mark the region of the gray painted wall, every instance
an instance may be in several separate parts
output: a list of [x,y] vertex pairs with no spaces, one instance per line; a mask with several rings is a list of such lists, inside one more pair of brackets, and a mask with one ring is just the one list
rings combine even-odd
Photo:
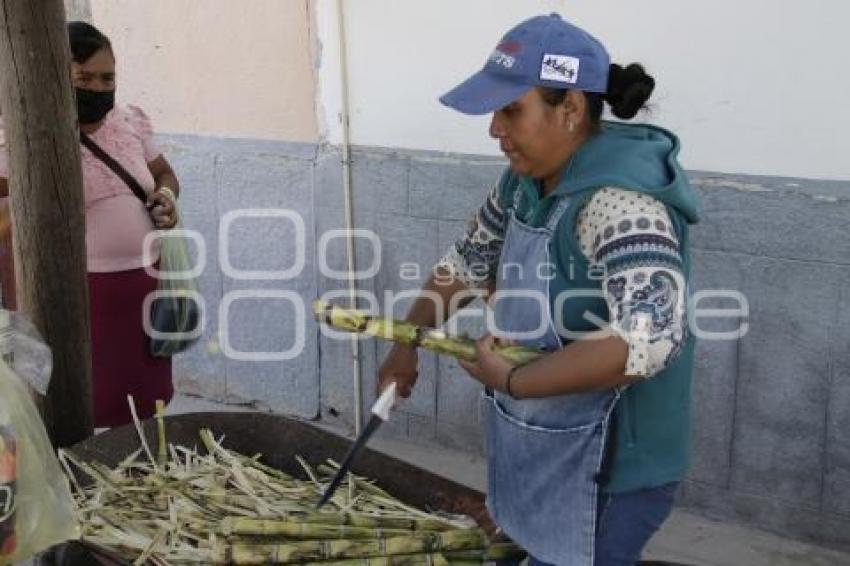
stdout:
[[[694,392],[693,465],[679,501],[708,515],[740,521],[837,546],[850,547],[850,333],[850,238],[846,237],[850,207],[850,183],[695,173],[691,175],[703,201],[704,219],[694,232],[695,289],[740,289],[750,301],[750,332],[740,341],[699,343]],[[319,274],[314,262],[317,238],[328,229],[344,227],[340,156],[335,148],[164,135],[162,142],[184,185],[182,200],[187,227],[202,231],[208,242],[208,265],[200,284],[214,319],[223,295],[233,290],[258,288],[292,290],[308,302],[325,291],[345,287]],[[360,287],[372,291],[415,289],[419,283],[400,279],[399,265],[414,261],[426,272],[463,228],[464,220],[480,203],[502,170],[502,161],[478,157],[362,148],[353,153],[356,226],[377,231],[383,243],[381,271]],[[284,362],[238,362],[217,354],[215,321],[208,326],[205,342],[176,360],[179,389],[211,398],[253,404],[259,408],[352,426],[354,412],[350,344],[320,337],[315,324],[308,323],[306,348],[298,358]],[[281,207],[296,210],[305,220],[307,265],[299,277],[285,282],[240,281],[223,276],[217,262],[219,217],[229,210],[253,207]],[[381,433],[481,453],[478,389],[453,362],[424,353],[416,392]],[[231,262],[240,269],[283,269],[292,262],[293,230],[282,223],[265,220],[236,222],[231,232]],[[293,343],[293,310],[283,302],[247,302],[232,311],[230,335],[236,348],[275,350]],[[360,344],[366,407],[373,400],[375,369],[388,346],[365,340]],[[330,267],[345,269],[345,244],[339,239],[327,250]],[[369,263],[370,247],[358,241],[358,262]],[[735,326],[735,321],[716,321],[704,327],[720,329]],[[473,321],[465,326],[472,336],[483,330]]]

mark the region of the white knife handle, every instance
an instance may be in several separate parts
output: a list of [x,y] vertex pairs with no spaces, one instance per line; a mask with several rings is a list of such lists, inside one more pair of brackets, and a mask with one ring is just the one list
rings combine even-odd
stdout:
[[389,419],[390,411],[395,403],[397,386],[396,382],[393,382],[384,390],[371,409],[372,414],[378,416],[381,420],[386,421]]

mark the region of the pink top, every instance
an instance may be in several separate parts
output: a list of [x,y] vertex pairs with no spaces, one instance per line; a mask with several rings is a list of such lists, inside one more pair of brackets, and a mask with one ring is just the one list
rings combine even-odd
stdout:
[[[111,272],[137,269],[145,266],[142,247],[145,236],[154,230],[154,225],[146,208],[127,185],[110,169],[87,149],[81,146],[86,222],[87,269],[91,272]],[[147,165],[162,154],[153,141],[153,133],[150,121],[142,110],[134,106],[120,107],[116,106],[106,117],[100,128],[89,136],[101,147],[125,168],[148,193],[153,192],[155,182]],[[3,123],[0,116],[0,177],[8,178],[8,166]],[[151,252],[151,261],[158,259],[158,247]]]

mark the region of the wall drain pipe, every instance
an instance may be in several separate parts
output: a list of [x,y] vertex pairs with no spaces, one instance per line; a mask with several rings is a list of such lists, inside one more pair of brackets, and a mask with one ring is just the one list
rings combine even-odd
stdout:
[[[341,93],[342,155],[342,169],[346,231],[348,284],[350,307],[357,308],[357,292],[355,247],[353,233],[354,225],[352,185],[350,137],[350,116],[348,63],[344,0],[337,0]],[[359,338],[356,333],[351,333],[352,374],[354,389],[354,412],[355,434],[359,434],[362,427],[362,382]]]

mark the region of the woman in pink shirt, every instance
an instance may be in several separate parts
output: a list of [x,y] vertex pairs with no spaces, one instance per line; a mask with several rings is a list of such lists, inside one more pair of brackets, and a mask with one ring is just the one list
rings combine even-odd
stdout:
[[[157,289],[157,279],[148,274],[145,268],[158,261],[158,248],[144,252],[142,243],[152,230],[172,228],[177,221],[174,203],[179,190],[179,184],[171,167],[155,144],[150,120],[141,109],[133,106],[115,106],[116,75],[114,54],[109,39],[91,25],[81,22],[67,24],[72,57],[72,81],[75,88],[80,129],[125,169],[147,193],[147,202],[143,203],[120,177],[87,148],[81,147],[86,215],[87,270],[90,300],[95,427],[112,427],[131,421],[126,396],[132,394],[141,418],[154,414],[155,399],[170,400],[173,394],[170,358],[155,358],[150,355],[141,317],[144,297]],[[8,174],[7,153],[3,147],[0,151],[0,196],[6,196]],[[0,120],[0,147],[5,144]]]

